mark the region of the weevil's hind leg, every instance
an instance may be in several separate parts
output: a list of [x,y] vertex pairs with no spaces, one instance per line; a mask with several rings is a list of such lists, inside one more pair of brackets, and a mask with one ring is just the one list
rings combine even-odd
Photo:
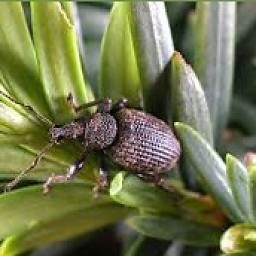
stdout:
[[70,93],[68,94],[67,100],[70,105],[75,112],[78,112],[86,109],[90,107],[97,106],[98,104],[98,108],[97,112],[110,112],[110,111],[112,107],[112,102],[109,98],[92,101],[78,106],[75,102],[73,95]]
[[170,194],[173,198],[176,201],[180,199],[181,199],[182,195],[179,193],[175,187],[171,185],[164,179],[163,174],[156,173],[139,173],[139,172],[135,174],[137,177],[148,183],[153,184],[162,189],[170,193]]
[[135,175],[142,180],[148,183],[150,183],[164,188],[166,186],[166,182],[165,182],[163,177],[161,176],[163,175],[161,175],[157,173],[158,174],[143,173],[137,172]]
[[47,194],[50,190],[53,185],[53,184],[60,183],[64,183],[68,181],[73,179],[76,175],[83,167],[88,154],[86,153],[88,152],[83,152],[83,153],[75,163],[68,168],[66,175],[54,175],[50,176],[44,184],[43,186],[43,190],[44,194]]
[[101,156],[101,164],[99,172],[97,179],[97,183],[94,188],[93,190],[94,196],[95,197],[97,198],[100,192],[110,185],[108,183],[108,171],[104,157],[105,156]]

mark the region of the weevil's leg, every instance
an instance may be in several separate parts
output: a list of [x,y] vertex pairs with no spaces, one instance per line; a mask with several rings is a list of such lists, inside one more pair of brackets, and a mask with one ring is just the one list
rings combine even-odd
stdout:
[[107,98],[103,100],[102,101],[98,106],[97,112],[104,113],[109,113],[111,111],[112,107],[112,100],[108,98]]
[[6,192],[11,190],[14,186],[16,186],[19,182],[26,174],[27,173],[35,168],[41,160],[46,152],[47,151],[55,144],[55,142],[51,142],[45,146],[39,153],[31,164],[30,166],[18,174],[14,180],[9,183],[5,186],[5,190]]
[[64,183],[68,181],[73,179],[79,171],[83,168],[87,155],[88,155],[87,152],[83,152],[83,153],[77,161],[76,159],[76,162],[68,168],[66,175],[54,175],[50,176],[44,184],[43,186],[43,190],[44,194],[48,193],[53,185],[53,184],[58,183]]
[[107,98],[106,99],[102,99],[89,102],[78,106],[75,102],[74,99],[73,95],[70,92],[67,98],[67,100],[68,102],[75,112],[77,112],[81,111],[90,107],[97,106],[98,104],[98,112],[109,112],[111,108],[112,104],[111,100]]
[[78,105],[76,103],[74,99],[74,97],[72,93],[69,93],[67,97],[67,101],[74,111],[74,112],[78,112],[78,111],[77,108],[78,110]]
[[136,173],[136,176],[146,182],[149,183],[153,184],[162,189],[168,192],[172,195],[173,199],[176,200],[181,199],[182,195],[179,193],[178,192],[176,188],[168,183],[163,177],[163,174],[159,173],[145,173]]
[[105,160],[104,161],[104,156],[101,156],[101,164],[99,172],[97,179],[97,184],[95,186],[93,190],[94,196],[95,197],[97,198],[100,191],[101,191],[109,185],[108,182],[108,171]]
[[111,113],[112,111],[113,113],[119,111],[119,110],[128,106],[128,100],[126,98],[122,98],[119,100],[114,104],[113,105],[111,109]]
[[1,95],[8,99],[14,103],[22,107],[27,110],[33,115],[40,121],[41,121],[46,124],[50,126],[53,126],[53,123],[47,118],[35,110],[32,106],[28,105],[25,104],[16,100],[0,90],[0,95]]
[[137,172],[135,175],[142,180],[148,183],[154,184],[158,186],[158,185],[162,183],[163,177],[162,179],[162,175],[159,174],[144,173]]

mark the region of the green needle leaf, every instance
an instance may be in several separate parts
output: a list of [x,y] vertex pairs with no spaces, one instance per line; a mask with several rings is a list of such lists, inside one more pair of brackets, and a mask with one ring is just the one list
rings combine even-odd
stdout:
[[[73,11],[71,2],[63,5],[59,2],[31,2],[31,11],[33,32],[37,57],[40,69],[41,76],[48,103],[54,116],[57,121],[64,121],[71,118],[73,116],[69,105],[67,101],[67,96],[71,92],[79,105],[90,100],[92,96],[91,91],[88,85],[84,80],[80,61],[75,28],[72,15]],[[46,14],[51,18],[46,19]]]
[[74,183],[67,184],[55,185],[51,192],[47,195],[43,195],[42,190],[42,186],[35,186],[21,189],[0,195],[0,224],[1,228],[0,233],[0,237],[5,237],[25,231],[36,223],[52,221],[71,213],[80,211],[84,209],[87,209],[101,205],[114,205],[108,197],[102,194],[96,199],[93,197],[92,186],[84,183]]
[[171,62],[172,63],[171,67],[172,71],[171,78],[171,108],[173,115],[173,119],[175,120],[189,125],[203,136],[207,140],[209,144],[213,145],[213,137],[211,124],[209,112],[206,100],[200,83],[196,75],[190,65],[188,65],[180,54],[177,51],[173,56]]
[[124,204],[130,207],[134,207],[153,212],[167,212],[171,213],[176,212],[176,204],[172,201],[173,199],[171,195],[165,191],[154,186],[144,182],[135,177],[130,176],[126,177],[124,173],[120,171],[115,177],[112,182],[110,189],[110,194],[114,200],[122,204]]
[[201,181],[201,185],[205,187],[208,191],[215,199],[219,204],[223,211],[234,221],[238,222],[243,220],[243,216],[237,206],[228,183],[225,164],[219,156],[211,147],[197,132],[187,125],[180,123],[175,123],[176,132],[181,140],[184,152],[189,158],[193,165],[197,175]]
[[172,37],[164,4],[163,2],[129,2],[129,20],[131,27],[132,36],[137,64],[143,91],[144,102],[146,109],[150,109],[154,105],[154,101],[157,100],[154,93],[163,90],[163,85],[158,83],[157,85],[157,89],[153,89],[159,77],[163,72],[173,53],[174,49]]
[[24,103],[32,105],[45,114],[49,114],[48,108],[46,104],[41,81],[40,80],[36,58],[31,38],[27,26],[21,2],[11,2],[7,1],[0,3],[0,73],[1,83],[9,93],[18,99],[23,101]]
[[56,241],[65,240],[72,237],[87,233],[104,226],[111,224],[120,220],[127,216],[129,209],[110,203],[100,205],[96,202],[96,204],[89,207],[84,205],[80,210],[72,210],[70,213],[61,215],[57,218],[53,218],[49,220],[44,220],[34,223],[26,230],[6,239],[0,248],[0,256],[12,256],[34,248],[40,246],[51,243]]
[[133,42],[131,36],[131,30],[128,18],[129,3],[121,2],[115,2],[111,11],[109,23],[105,32],[102,43],[101,62],[101,97],[109,97],[114,100],[118,100],[122,97],[126,97],[128,99],[132,106],[140,106],[141,87],[135,56]]
[[[30,164],[31,164],[35,157],[35,154],[15,144],[4,143],[4,145],[1,150],[0,159],[0,171],[1,169],[0,176],[2,178],[7,178],[14,177],[24,169]],[[30,178],[41,179],[51,175],[52,172],[58,173],[61,169],[61,164],[57,162],[51,161],[46,157],[37,167],[34,171],[29,173],[28,176]],[[62,172],[66,167],[64,164]],[[15,161],[10,161],[10,159],[15,159]]]
[[210,227],[189,221],[162,215],[148,215],[134,216],[129,218],[126,222],[139,232],[147,236],[165,240],[179,240],[184,243],[192,245],[203,246],[207,246],[218,245],[220,239],[221,233],[220,229]]
[[197,6],[197,20],[195,28],[195,53],[196,57],[195,64],[197,73],[204,88],[205,94],[209,108],[213,127],[214,136],[219,139],[221,133],[226,124],[230,105],[230,100],[232,88],[234,57],[235,33],[236,2],[200,2]]
[[[189,66],[178,52],[174,52],[176,53],[172,56],[171,65],[171,103],[169,109],[171,109],[172,116],[173,120],[177,121],[182,122],[191,126],[197,131],[207,140],[209,144],[213,145],[213,136],[211,123],[210,116],[206,100],[200,83],[198,79],[191,66]],[[184,180],[189,187],[196,189],[198,188],[198,183],[191,166],[190,162],[185,155],[181,160],[180,170]]]
[[254,219],[251,207],[251,197],[249,189],[249,177],[248,172],[244,165],[237,159],[231,155],[229,153],[226,157],[227,175],[229,184],[238,207],[245,217],[245,221],[249,222],[253,222],[255,220]]
[[250,191],[251,205],[252,213],[254,217],[254,222],[256,219],[256,168],[250,168],[249,175],[249,187]]
[[110,190],[110,196],[119,203],[131,207],[137,208],[140,212],[155,213],[167,213],[176,216],[202,224],[219,227],[222,227],[224,224],[222,219],[217,217],[216,214],[219,210],[215,204],[207,197],[185,190],[178,182],[170,181],[170,191],[166,191],[154,185],[146,183],[131,175],[125,177],[124,172],[119,172],[114,178],[111,183]]

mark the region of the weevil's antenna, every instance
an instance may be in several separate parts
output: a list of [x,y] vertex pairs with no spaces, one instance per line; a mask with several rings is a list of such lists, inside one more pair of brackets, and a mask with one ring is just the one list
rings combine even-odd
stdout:
[[55,125],[47,118],[35,110],[32,106],[28,105],[27,105],[16,100],[11,97],[7,94],[0,90],[0,95],[1,95],[18,105],[22,106],[22,107],[30,112],[40,121],[41,121],[46,124],[50,126],[51,126]]
[[5,190],[3,191],[7,192],[10,191],[13,187],[17,185],[19,182],[26,174],[27,173],[35,168],[41,160],[47,151],[55,144],[56,144],[55,141],[52,141],[46,145],[37,155],[33,162],[24,170],[19,173],[15,178],[14,180],[9,183],[5,186]]

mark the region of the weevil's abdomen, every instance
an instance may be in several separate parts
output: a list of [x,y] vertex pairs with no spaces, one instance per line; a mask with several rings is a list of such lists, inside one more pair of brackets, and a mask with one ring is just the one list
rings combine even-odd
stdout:
[[126,108],[120,110],[114,115],[117,121],[118,129],[118,133],[115,142],[105,151],[114,161],[132,171],[148,173],[162,173],[167,171],[171,168],[174,167],[180,155],[180,145],[174,134],[169,126],[161,120],[160,120],[155,117],[144,112]]

